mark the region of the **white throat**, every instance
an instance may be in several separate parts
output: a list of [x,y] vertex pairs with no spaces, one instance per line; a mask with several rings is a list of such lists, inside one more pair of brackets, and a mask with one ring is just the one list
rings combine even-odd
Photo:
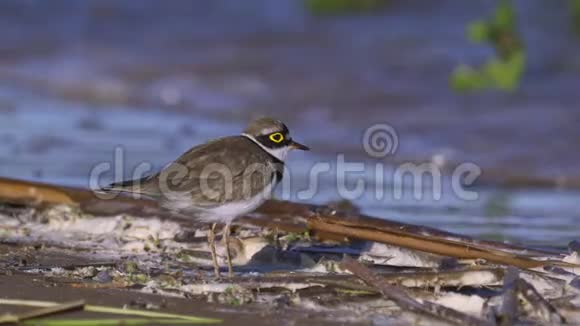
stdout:
[[259,142],[252,136],[248,134],[244,133],[240,134],[249,139],[255,143],[259,146],[264,150],[273,156],[282,161],[286,161],[285,160],[289,152],[291,147],[287,146],[275,149],[271,149],[266,147]]

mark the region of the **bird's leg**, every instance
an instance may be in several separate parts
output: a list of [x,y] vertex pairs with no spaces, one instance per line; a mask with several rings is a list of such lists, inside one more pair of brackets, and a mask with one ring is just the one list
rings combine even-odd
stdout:
[[215,277],[220,277],[219,264],[218,266],[215,244],[215,229],[217,225],[217,223],[212,223],[210,226],[208,233],[208,242],[212,257],[212,260],[214,269]]
[[228,270],[228,275],[230,278],[233,277],[233,269],[231,257],[231,253],[229,243],[231,227],[231,223],[226,223],[226,224],[223,230],[223,237],[222,237],[226,251]]
[[280,241],[280,233],[278,227],[274,227],[273,232],[274,240],[274,244],[276,249],[280,249],[282,247]]

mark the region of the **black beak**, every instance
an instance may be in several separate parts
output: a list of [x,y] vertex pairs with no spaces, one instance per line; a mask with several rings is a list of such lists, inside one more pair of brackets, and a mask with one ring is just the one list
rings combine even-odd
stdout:
[[292,140],[289,146],[293,149],[297,149],[305,151],[309,151],[310,149],[310,148],[293,140]]

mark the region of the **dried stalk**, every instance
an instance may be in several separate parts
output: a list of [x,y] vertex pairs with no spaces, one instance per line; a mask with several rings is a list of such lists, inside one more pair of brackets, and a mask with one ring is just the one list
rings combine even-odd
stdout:
[[61,188],[39,183],[4,178],[0,178],[0,197],[5,201],[20,204],[24,203],[37,205],[46,203],[51,204],[75,204],[75,201]]
[[522,279],[518,279],[518,290],[521,296],[532,308],[530,313],[535,316],[539,319],[548,324],[560,324],[567,323],[565,319],[552,304],[542,297],[540,293],[535,289],[533,285]]
[[515,268],[508,268],[508,271],[504,279],[502,304],[500,308],[500,311],[498,316],[499,324],[503,326],[513,325],[517,322],[518,308],[518,287],[517,287],[519,276],[519,271]]
[[27,320],[35,318],[43,317],[55,314],[77,310],[82,310],[85,305],[85,300],[72,301],[74,302],[65,303],[47,307],[44,307],[20,314],[15,316],[9,315],[0,319],[0,323],[4,322],[17,323]]
[[[553,254],[494,242],[475,240],[467,237],[430,228],[363,216],[346,216],[326,207],[314,206],[278,201],[271,201],[264,204],[252,218],[247,218],[242,221],[261,226],[293,232],[316,231],[317,235],[333,240],[344,241],[350,238],[384,243],[435,254],[466,259],[483,259],[496,263],[515,266],[527,269],[551,264],[555,265],[578,266],[553,260],[533,260],[528,256],[537,255],[550,258]],[[56,204],[78,204],[83,211],[105,213],[135,212],[139,216],[156,216],[167,217],[168,213],[160,210],[154,202],[146,200],[136,200],[125,196],[106,201],[98,200],[91,191],[0,178],[0,199],[10,202],[22,202],[22,200],[30,200],[35,204],[41,203]],[[169,218],[180,220],[184,217],[169,216]],[[192,223],[191,218],[186,223]]]
[[[389,284],[420,288],[441,286],[439,287],[459,287],[470,286],[479,287],[500,285],[504,275],[504,269],[498,268],[474,268],[476,269],[446,271],[412,272],[377,273],[381,278]],[[281,281],[306,282],[323,283],[328,281],[333,282],[352,282],[355,278],[350,275],[324,275],[320,276],[310,275],[304,275],[300,273],[294,273],[290,275],[284,275],[280,277],[261,277],[260,279],[266,280],[270,282]],[[469,279],[472,276],[473,281]]]
[[479,248],[473,245],[461,243],[454,241],[426,236],[419,236],[404,232],[388,232],[348,225],[349,226],[333,223],[328,223],[325,219],[311,218],[308,225],[315,230],[321,230],[354,238],[361,239],[395,245],[407,248],[441,255],[467,259],[485,259],[497,263],[516,266],[522,268],[530,268],[539,267],[549,263],[556,264],[561,262],[555,262],[537,261],[530,259],[516,256],[508,253],[496,251],[492,252],[488,249]]
[[350,257],[346,256],[342,262],[342,266],[350,271],[369,285],[375,287],[383,296],[397,304],[401,309],[449,323],[457,325],[490,325],[487,321],[470,316],[453,309],[448,308],[428,301],[421,303],[417,301],[407,294],[403,288],[387,284],[380,276]]

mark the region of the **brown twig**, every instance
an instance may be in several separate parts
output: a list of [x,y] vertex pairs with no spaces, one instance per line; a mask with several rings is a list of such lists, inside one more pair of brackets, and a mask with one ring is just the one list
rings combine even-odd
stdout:
[[452,309],[427,301],[420,303],[414,299],[405,292],[404,288],[387,284],[380,276],[350,257],[346,256],[342,262],[342,266],[350,271],[369,285],[377,289],[386,298],[394,302],[402,309],[431,318],[458,325],[490,325],[487,321],[470,316],[456,310]]
[[566,323],[565,319],[552,304],[542,297],[540,293],[535,289],[533,285],[522,279],[518,279],[518,290],[521,295],[526,302],[530,305],[532,309],[530,313],[535,316],[539,319],[548,324],[561,324]]
[[42,203],[59,204],[74,204],[75,202],[63,189],[49,185],[38,183],[18,180],[5,178],[0,178],[0,198],[11,201],[13,203],[42,204]]
[[16,315],[16,321],[14,322],[19,322],[35,318],[43,317],[55,314],[76,310],[80,310],[84,308],[85,304],[85,300],[79,300],[71,302],[48,307],[45,307]]
[[499,324],[503,326],[513,325],[517,320],[518,310],[518,287],[519,271],[515,268],[511,267],[508,270],[504,278],[502,303],[498,317]]
[[355,238],[395,245],[407,248],[441,255],[467,259],[485,259],[494,262],[509,265],[513,265],[522,268],[530,268],[539,267],[548,263],[545,261],[538,261],[518,256],[503,252],[495,252],[472,245],[444,239],[425,236],[419,236],[404,232],[389,232],[350,225],[343,225],[336,223],[330,223],[324,219],[310,218],[309,225],[312,229],[321,230]]

